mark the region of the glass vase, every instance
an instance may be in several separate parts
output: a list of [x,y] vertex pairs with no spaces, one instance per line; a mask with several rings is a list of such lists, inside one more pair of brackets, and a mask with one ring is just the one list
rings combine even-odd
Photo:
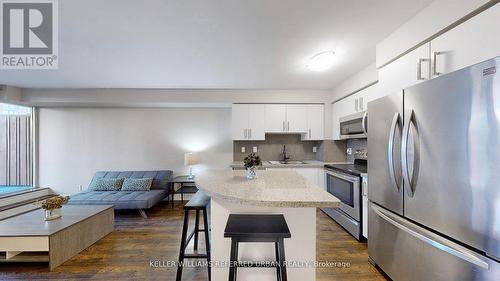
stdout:
[[256,167],[250,167],[246,169],[246,175],[247,179],[252,180],[252,179],[256,179],[257,177],[256,171]]
[[48,221],[60,218],[62,216],[61,212],[61,208],[56,208],[58,209],[46,210],[45,211],[45,221]]

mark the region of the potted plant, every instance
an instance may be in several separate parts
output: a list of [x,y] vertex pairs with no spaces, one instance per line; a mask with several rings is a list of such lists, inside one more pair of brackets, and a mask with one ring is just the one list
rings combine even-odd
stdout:
[[244,165],[246,169],[247,175],[247,179],[254,179],[258,176],[256,176],[256,171],[255,171],[257,166],[261,166],[262,164],[260,157],[254,153],[252,153],[250,154],[244,158]]
[[41,203],[41,207],[45,210],[45,220],[47,221],[56,219],[61,217],[62,216],[61,211],[62,205],[67,203],[69,199],[69,196],[56,196],[50,198],[46,200]]

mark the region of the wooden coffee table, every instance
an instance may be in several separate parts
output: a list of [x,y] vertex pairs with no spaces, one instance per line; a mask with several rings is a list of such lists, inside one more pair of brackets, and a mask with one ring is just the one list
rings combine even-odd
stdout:
[[50,271],[113,231],[114,227],[114,211],[112,205],[67,205],[62,207],[62,218],[50,221],[44,221],[44,210],[39,209],[0,221],[0,262],[48,262]]

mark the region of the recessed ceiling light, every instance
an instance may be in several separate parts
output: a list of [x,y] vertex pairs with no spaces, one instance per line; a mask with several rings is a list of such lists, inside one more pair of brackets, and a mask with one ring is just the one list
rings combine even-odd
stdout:
[[333,51],[325,51],[317,54],[311,57],[307,66],[310,70],[315,71],[324,71],[330,69],[333,65],[335,61],[335,52]]

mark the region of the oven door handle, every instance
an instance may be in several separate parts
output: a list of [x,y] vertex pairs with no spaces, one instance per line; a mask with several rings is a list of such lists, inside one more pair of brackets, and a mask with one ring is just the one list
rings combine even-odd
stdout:
[[396,130],[400,121],[400,115],[397,111],[394,115],[391,125],[390,129],[388,145],[387,149],[388,165],[390,178],[392,183],[395,188],[399,191],[400,187],[397,182],[395,172],[394,161],[393,156],[394,158],[394,145],[396,133]]
[[350,176],[335,172],[331,171],[330,171],[325,172],[329,175],[342,179],[348,181],[352,183],[357,183],[359,181],[359,177],[353,176],[352,177]]

